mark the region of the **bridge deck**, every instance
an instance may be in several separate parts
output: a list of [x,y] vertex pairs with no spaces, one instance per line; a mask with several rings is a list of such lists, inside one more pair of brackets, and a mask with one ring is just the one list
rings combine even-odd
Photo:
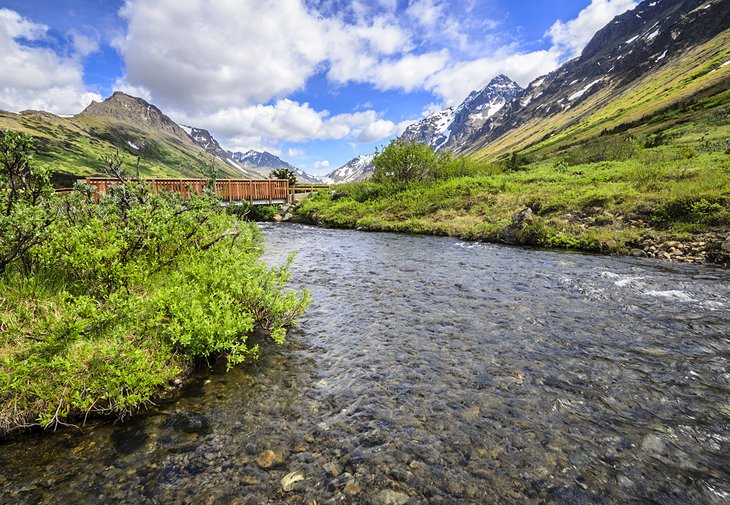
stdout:
[[[233,179],[220,179],[215,181],[215,194],[225,202],[229,203],[246,201],[254,205],[263,205],[289,203],[290,199],[289,181],[285,179],[267,179],[255,180]],[[173,179],[152,178],[143,180],[152,186],[154,191],[171,191],[186,195],[199,195],[203,194],[208,183],[207,179]],[[119,179],[92,177],[86,179],[85,183],[93,188],[97,193],[106,194],[112,186],[120,184]]]

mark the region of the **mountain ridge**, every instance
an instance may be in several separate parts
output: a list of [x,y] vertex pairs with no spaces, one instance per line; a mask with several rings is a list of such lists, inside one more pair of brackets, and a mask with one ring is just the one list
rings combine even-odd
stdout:
[[[469,155],[488,161],[547,143],[570,142],[570,134],[597,136],[605,129],[617,128],[622,124],[655,114],[707,92],[716,92],[729,87],[730,38],[727,21],[730,10],[730,0],[645,0],[634,8],[614,18],[594,35],[578,57],[568,60],[553,71],[535,79],[523,90],[506,76],[499,74],[481,91],[472,91],[462,104],[436,112],[410,125],[399,138],[428,145],[434,149]],[[487,95],[502,88],[503,96],[492,96],[493,106],[481,117],[479,108],[472,105],[480,94]],[[683,61],[680,76],[672,78],[674,67]],[[663,82],[666,89],[656,89],[652,81]],[[350,174],[350,178],[367,177],[367,173]],[[619,100],[626,100],[626,107],[615,107]],[[704,64],[702,73],[695,67]]]
[[368,178],[373,173],[374,169],[373,161],[375,154],[361,155],[357,156],[342,166],[330,172],[322,177],[323,182],[330,184],[337,184],[354,182]]

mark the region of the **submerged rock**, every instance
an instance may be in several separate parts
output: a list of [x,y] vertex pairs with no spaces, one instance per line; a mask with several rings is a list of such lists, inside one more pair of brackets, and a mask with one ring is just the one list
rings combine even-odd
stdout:
[[283,490],[286,492],[288,492],[292,490],[297,482],[304,481],[304,476],[297,472],[291,472],[283,477],[280,482]]
[[258,466],[264,469],[268,469],[273,467],[284,463],[285,459],[283,452],[281,451],[266,450],[259,454],[256,459],[256,462]]

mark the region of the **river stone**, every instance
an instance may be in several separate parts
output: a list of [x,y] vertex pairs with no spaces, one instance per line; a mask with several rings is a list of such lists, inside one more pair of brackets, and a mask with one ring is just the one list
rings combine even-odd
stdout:
[[403,493],[390,490],[384,490],[380,492],[377,498],[377,503],[384,505],[402,505],[406,504],[409,500],[409,496]]
[[326,471],[336,478],[341,474],[341,471],[338,465],[334,463],[329,463],[324,466],[324,467]]
[[647,253],[640,249],[631,249],[630,251],[630,255],[636,257],[645,257]]
[[296,472],[291,472],[283,477],[280,482],[283,490],[287,492],[291,491],[296,483],[304,480],[304,477],[300,473]]
[[344,489],[344,493],[349,496],[355,496],[359,494],[362,490],[360,486],[356,483],[354,482],[350,482],[345,485]]
[[284,463],[284,454],[280,451],[266,450],[259,454],[256,459],[256,462],[258,466],[264,469],[268,469],[280,464]]
[[729,253],[730,253],[730,236],[728,236],[726,240],[721,244],[721,247],[722,251]]

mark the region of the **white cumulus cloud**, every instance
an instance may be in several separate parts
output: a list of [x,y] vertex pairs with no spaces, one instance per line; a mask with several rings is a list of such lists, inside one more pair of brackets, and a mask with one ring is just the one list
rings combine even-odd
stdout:
[[554,23],[546,34],[551,38],[554,46],[570,58],[578,56],[596,32],[616,16],[632,8],[636,7],[638,3],[633,0],[592,0],[589,6],[582,10],[577,17],[566,22],[559,20]]
[[69,114],[78,113],[93,100],[101,100],[100,96],[87,88],[83,80],[83,58],[99,47],[89,38],[72,32],[74,51],[70,56],[60,56],[52,49],[37,44],[29,45],[23,42],[44,42],[47,37],[48,27],[31,21],[20,16],[17,12],[3,8],[0,11],[0,69],[0,108],[16,112],[25,109],[35,109],[44,110],[59,114]]
[[396,124],[383,119],[373,110],[332,115],[327,111],[317,111],[307,103],[301,103],[288,99],[281,99],[270,105],[257,105],[220,109],[204,116],[179,113],[172,115],[178,122],[195,126],[200,125],[212,131],[223,145],[261,146],[267,143],[287,142],[305,142],[313,140],[336,140],[348,138],[355,138],[362,143],[383,139],[396,130]]

